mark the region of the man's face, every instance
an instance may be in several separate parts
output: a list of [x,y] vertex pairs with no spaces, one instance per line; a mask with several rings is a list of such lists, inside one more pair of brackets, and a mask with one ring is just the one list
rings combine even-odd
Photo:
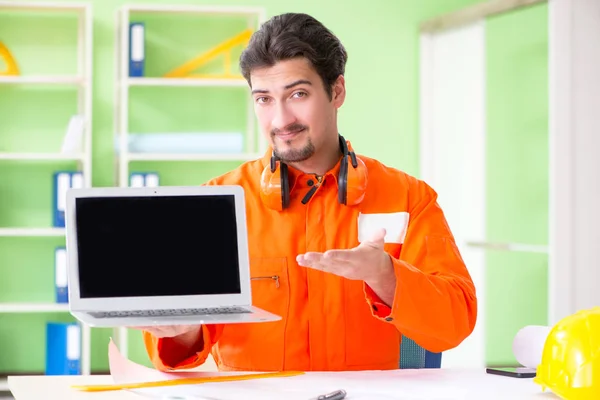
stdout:
[[277,156],[285,162],[300,162],[306,160],[323,148],[323,144],[337,139],[336,111],[343,103],[345,91],[343,77],[339,78],[334,87],[331,101],[324,87],[321,78],[306,59],[299,58],[278,62],[275,66],[253,70],[251,74],[252,95],[256,115],[262,132],[267,136]]

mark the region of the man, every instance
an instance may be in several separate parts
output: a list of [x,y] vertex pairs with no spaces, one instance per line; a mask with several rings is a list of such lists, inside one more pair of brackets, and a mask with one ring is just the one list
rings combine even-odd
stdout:
[[236,169],[207,183],[211,185],[233,184],[244,186],[247,204],[253,304],[283,317],[281,321],[264,323],[142,328],[146,348],[155,367],[162,370],[191,368],[202,364],[211,351],[220,370],[242,370],[246,371],[398,369],[401,334],[406,335],[428,350],[438,352],[458,346],[472,331],[476,322],[477,308],[475,288],[436,200],[436,193],[423,182],[368,157],[354,154],[352,146],[338,134],[337,112],[344,102],[346,93],[344,75],[347,54],[339,40],[317,20],[305,14],[283,14],[268,21],[252,37],[240,60],[241,70],[249,84],[261,130],[269,139],[271,147],[262,159],[248,162]]

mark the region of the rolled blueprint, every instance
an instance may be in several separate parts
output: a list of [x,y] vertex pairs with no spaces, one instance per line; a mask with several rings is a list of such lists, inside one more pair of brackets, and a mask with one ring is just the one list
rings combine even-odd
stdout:
[[551,327],[546,326],[530,325],[532,326],[527,326],[518,331],[513,341],[513,353],[517,361],[523,366],[529,368],[537,368],[541,362],[544,345],[547,337],[551,330]]

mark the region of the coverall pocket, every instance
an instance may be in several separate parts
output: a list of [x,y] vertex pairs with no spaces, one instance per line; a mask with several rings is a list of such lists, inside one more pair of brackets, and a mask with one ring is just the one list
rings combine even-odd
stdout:
[[250,258],[251,266],[250,270],[253,305],[282,317],[280,321],[245,324],[231,324],[224,327],[223,333],[219,341],[219,351],[221,359],[224,365],[233,369],[238,369],[250,371],[263,371],[282,370],[284,359],[284,331],[289,309],[289,284],[286,258]]

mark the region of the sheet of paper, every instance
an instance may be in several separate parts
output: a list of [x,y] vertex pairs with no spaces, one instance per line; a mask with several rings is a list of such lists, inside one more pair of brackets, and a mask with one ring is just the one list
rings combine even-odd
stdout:
[[110,374],[116,384],[131,383],[168,380],[186,378],[204,377],[218,375],[223,373],[211,372],[185,372],[187,371],[167,373],[135,363],[128,359],[122,356],[112,339],[109,343],[109,349],[108,353]]
[[[498,399],[530,399],[539,395],[544,399],[555,398],[541,395],[541,388],[528,379],[516,379],[490,375],[481,370],[414,369],[410,370],[336,372],[308,372],[303,375],[288,377],[161,387],[137,389],[131,391],[144,397],[165,400],[282,400],[309,400],[343,388],[347,393],[347,400],[403,400]],[[115,383],[133,383],[168,380],[192,377],[203,377],[227,374],[241,374],[241,372],[228,373],[220,372],[162,372],[135,363],[123,357],[112,340],[109,344],[109,361],[110,371]]]
[[[342,388],[348,392],[348,399],[427,399],[447,399],[448,389],[460,394],[460,390],[450,382],[444,385],[435,385],[423,393],[423,379],[429,379],[415,372],[407,371],[399,377],[395,371],[327,372],[314,372],[292,377],[263,379],[234,382],[208,383],[201,384],[139,389],[132,391],[151,398],[176,399],[234,400],[241,399],[282,400],[307,400]],[[204,377],[224,374],[215,372],[162,372],[137,364],[122,356],[112,340],[109,344],[109,365],[111,374],[115,383],[133,383],[177,379],[191,377]],[[390,381],[396,380],[395,385],[390,385]],[[397,397],[401,393],[404,397]]]

